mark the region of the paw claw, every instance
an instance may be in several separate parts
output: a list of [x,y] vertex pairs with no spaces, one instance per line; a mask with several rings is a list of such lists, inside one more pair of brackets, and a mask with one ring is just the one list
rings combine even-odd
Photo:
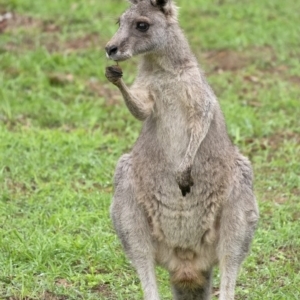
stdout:
[[176,175],[176,180],[180,189],[182,193],[182,196],[186,197],[186,194],[191,192],[191,188],[194,184],[193,177],[192,179],[191,172],[191,168],[188,168],[183,171],[178,171]]
[[190,186],[183,186],[185,187],[181,186],[180,187],[182,194],[182,196],[185,197],[187,193],[190,193],[191,191],[191,190]]

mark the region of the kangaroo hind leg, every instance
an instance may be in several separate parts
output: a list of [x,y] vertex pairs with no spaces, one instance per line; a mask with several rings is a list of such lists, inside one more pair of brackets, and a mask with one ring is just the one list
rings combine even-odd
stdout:
[[218,248],[218,255],[221,275],[220,300],[234,300],[234,291],[237,277],[240,266],[248,253],[258,219],[258,210],[255,198],[253,194],[251,184],[242,181],[241,184],[234,187],[230,198],[222,212],[220,231],[220,238]]
[[121,157],[118,163],[115,175],[115,192],[111,208],[111,216],[114,227],[121,242],[126,254],[135,268],[139,276],[144,293],[144,300],[159,300],[159,298],[155,275],[154,252],[154,248],[152,243],[150,231],[146,216],[143,210],[138,204],[135,197],[133,186],[133,177],[131,169],[131,159],[130,154],[126,154]]

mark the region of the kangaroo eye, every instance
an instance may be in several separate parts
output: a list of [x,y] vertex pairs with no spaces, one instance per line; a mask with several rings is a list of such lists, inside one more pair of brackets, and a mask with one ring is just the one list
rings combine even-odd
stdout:
[[145,32],[149,29],[150,25],[148,23],[144,22],[137,22],[136,27],[136,29],[142,32]]

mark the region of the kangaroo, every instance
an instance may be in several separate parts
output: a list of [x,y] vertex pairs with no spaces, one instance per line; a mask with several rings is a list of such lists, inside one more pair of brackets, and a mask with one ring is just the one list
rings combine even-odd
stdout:
[[126,60],[136,55],[142,55],[136,79],[131,88],[127,87],[122,78],[122,69],[118,66],[106,67],[106,78],[119,89],[131,114],[143,123],[141,132],[131,152],[122,156],[117,163],[114,179],[114,195],[111,207],[111,216],[114,227],[126,254],[135,268],[140,279],[145,300],[159,300],[159,296],[155,273],[155,265],[159,264],[168,270],[174,299],[181,300],[211,300],[212,270],[215,265],[219,264],[221,279],[219,300],[234,300],[234,291],[239,268],[248,252],[259,216],[258,209],[252,186],[252,171],[250,163],[232,143],[228,136],[223,115],[216,97],[207,82],[178,23],[176,4],[171,0],[130,0],[130,6],[119,19],[119,29],[106,46],[106,53],[109,59],[118,62]]

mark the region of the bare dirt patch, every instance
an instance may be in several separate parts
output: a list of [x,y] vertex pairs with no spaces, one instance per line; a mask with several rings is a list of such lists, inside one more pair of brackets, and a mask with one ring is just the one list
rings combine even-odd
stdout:
[[56,295],[50,292],[46,291],[45,293],[38,298],[24,297],[20,297],[10,296],[2,298],[2,299],[9,300],[38,300],[36,299],[45,300],[67,300],[68,298],[67,296],[61,295]]
[[59,26],[53,22],[51,21],[44,21],[43,24],[42,28],[43,32],[53,33],[56,32],[60,32],[61,30],[60,26]]
[[[265,202],[271,202],[275,203],[279,205],[283,205],[287,203],[290,203],[291,199],[291,196],[299,196],[300,189],[296,189],[296,188],[291,190],[285,191],[283,186],[281,185],[278,185],[274,186],[266,187],[264,186],[262,190],[261,188],[260,198],[259,196],[260,201]],[[296,210],[293,212],[291,212],[291,217],[294,222],[298,222],[300,218],[300,212]],[[261,173],[262,172],[268,176],[268,174],[274,174],[273,170],[267,167],[263,168],[260,168]],[[282,171],[277,170],[276,171],[277,176],[278,178],[278,182],[280,182],[280,173]],[[265,214],[272,215],[272,211],[265,211]],[[282,170],[283,173],[285,171],[283,170]],[[269,221],[264,221],[267,222]]]
[[[246,68],[247,66],[252,64],[256,66],[258,73],[261,73],[261,78],[267,74],[272,75],[278,75],[290,81],[290,82],[299,83],[300,77],[296,76],[288,76],[288,67],[283,64],[279,64],[275,50],[271,47],[266,46],[264,47],[255,47],[246,49],[242,51],[238,51],[229,49],[215,50],[206,52],[201,56],[201,60],[207,65],[208,69],[208,75],[213,73],[232,72],[236,73]],[[256,76],[247,75],[244,79],[251,83],[257,83],[262,80]]]
[[37,188],[37,184],[32,180],[28,183],[15,181],[9,177],[11,171],[9,167],[10,166],[4,166],[3,171],[4,169],[4,173],[6,176],[3,186],[4,187],[8,190],[12,197],[8,196],[6,201],[10,201],[10,199],[15,199],[14,195],[20,195],[20,194],[24,195],[28,195],[34,192]]
[[207,64],[211,66],[211,72],[233,71],[236,71],[243,68],[248,64],[250,63],[250,58],[245,55],[242,54],[242,53],[231,50],[223,49],[225,50],[222,50],[210,51],[204,54],[204,59],[207,63]]
[[111,290],[110,289],[108,284],[97,284],[99,285],[95,285],[92,289],[93,292],[96,293],[100,294],[100,295],[106,299],[113,299],[113,294]]
[[67,296],[63,295],[57,295],[51,292],[47,291],[41,296],[41,300],[67,300],[68,298]]
[[87,83],[87,88],[88,88],[90,92],[99,97],[104,97],[102,98],[106,99],[105,105],[107,106],[111,106],[120,105],[121,101],[121,97],[119,92],[116,90],[112,89],[107,85],[103,84],[96,80],[89,80]]
[[[60,41],[61,26],[50,20],[43,20],[26,15],[22,15],[10,12],[0,11],[0,34],[6,32],[14,35],[18,30],[22,30],[23,34],[20,38],[18,42],[9,42],[3,46],[4,51],[22,52],[29,50],[33,50],[38,47],[45,47],[50,52],[74,52],[89,48],[98,47],[98,46],[102,47],[99,33],[88,33],[82,36],[68,39],[67,41]],[[31,32],[34,31],[34,34]]]
[[1,7],[0,9],[0,33],[4,32],[4,31],[7,27],[10,20],[13,16],[10,12],[6,12],[5,10],[1,10]]
[[21,53],[25,51],[28,51],[43,47],[49,52],[52,53],[58,52],[69,53],[77,52],[81,50],[98,47],[102,49],[103,45],[98,34],[89,34],[63,42],[59,40],[59,36],[57,31],[53,30],[54,31],[47,31],[45,34],[37,36],[25,35],[23,37],[19,42],[9,42],[3,46],[3,50],[13,52]]
[[296,132],[288,131],[283,131],[281,132],[277,132],[267,137],[257,139],[253,138],[249,138],[245,140],[245,144],[246,144],[248,149],[247,154],[251,160],[251,158],[258,152],[267,150],[269,153],[267,158],[270,162],[275,152],[276,153],[283,145],[286,140],[292,141],[296,144],[300,144],[300,134]]
[[300,88],[300,76],[291,76],[289,79],[289,81],[299,86]]
[[[112,106],[119,105],[121,102],[121,98],[120,93],[116,90],[118,89],[112,89],[109,85],[105,84],[102,83],[95,78],[90,79],[84,83],[88,92],[94,96],[103,98],[106,100],[105,105],[108,106]],[[74,76],[73,74],[67,73],[69,74],[59,73],[51,73],[47,75],[49,82],[49,83],[54,86],[64,86],[70,84],[72,84],[79,79]]]
[[74,77],[72,74],[54,73],[50,73],[52,74],[48,74],[48,79],[50,84],[54,86],[63,86],[67,84],[75,82],[74,81]]
[[92,33],[66,42],[63,48],[69,51],[75,51],[83,49],[95,47],[99,45],[99,35],[96,33]]
[[31,119],[30,117],[23,114],[18,114],[20,115],[16,115],[14,118],[10,118],[5,115],[0,115],[0,123],[1,123],[5,124],[7,129],[11,131],[12,131],[19,127],[20,125],[23,129],[27,129],[31,128],[32,124],[31,123]]
[[2,12],[2,14],[0,10],[0,28],[2,28],[2,32],[6,31],[12,33],[17,29],[23,28],[21,29],[25,31],[30,30],[36,28],[42,31],[43,32],[60,32],[60,27],[52,21],[50,20],[42,20],[31,16],[23,15],[11,12]]
[[60,287],[68,288],[72,286],[72,284],[67,281],[67,280],[63,278],[60,278],[56,280],[55,283],[57,286],[62,286]]
[[267,65],[265,66],[271,65],[275,62],[277,61],[277,56],[275,51],[272,47],[268,46],[262,46],[258,47],[255,47],[250,49],[250,56],[254,59],[256,60],[259,59]]
[[290,261],[292,264],[297,265],[297,263],[296,262],[299,256],[299,248],[291,245],[287,245],[289,246],[282,246],[276,249],[271,256],[270,259],[271,262],[288,261]]
[[296,132],[286,131],[284,132],[280,132],[276,133],[271,136],[265,139],[268,144],[271,149],[276,150],[280,147],[281,147],[284,142],[284,141],[288,140],[293,141],[297,144],[300,144],[300,134]]
[[6,19],[1,23],[5,23],[2,26],[2,32],[6,31],[8,32],[12,32],[17,29],[20,28],[27,30],[41,27],[42,23],[43,23],[42,20],[36,18],[30,17],[32,16],[21,15],[9,12],[4,13],[6,14],[2,14],[2,16],[8,15],[9,13],[10,17]]
[[67,40],[67,41],[59,43],[56,31],[48,31],[47,38],[43,38],[40,43],[51,53],[55,52],[59,52],[70,53],[92,48],[103,48],[103,43],[101,42],[100,35],[97,33],[89,33],[85,35]]
[[59,52],[69,53],[76,52],[87,49],[92,48],[103,48],[99,33],[89,33],[85,35],[79,37],[73,38],[63,42],[59,42],[59,38],[57,34],[58,33],[55,28],[55,25],[50,25],[53,26],[53,30],[51,32],[51,27],[46,30],[47,35],[41,38],[40,45],[45,47],[50,53]]

